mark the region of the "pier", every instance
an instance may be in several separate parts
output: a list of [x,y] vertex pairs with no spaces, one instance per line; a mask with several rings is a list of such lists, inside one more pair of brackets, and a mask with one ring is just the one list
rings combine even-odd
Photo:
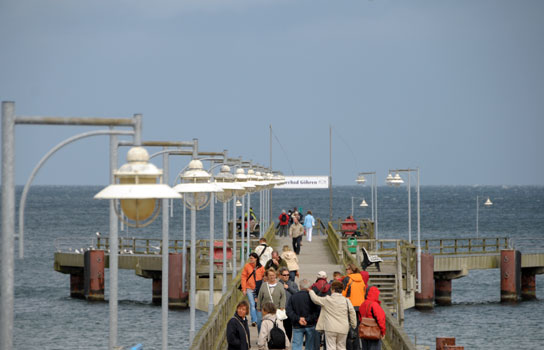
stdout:
[[[422,309],[451,305],[451,280],[464,277],[472,270],[501,268],[501,302],[514,302],[535,298],[535,275],[544,273],[544,253],[522,254],[516,251],[507,237],[491,238],[435,239],[422,241],[422,261],[421,292],[417,293],[416,246],[406,240],[386,239],[375,240],[372,222],[358,222],[354,229],[358,236],[345,236],[348,231],[341,221],[325,223],[318,219],[312,243],[304,240],[299,257],[300,277],[314,282],[317,271],[344,271],[345,265],[352,262],[360,267],[363,260],[363,248],[371,254],[377,254],[382,260],[379,271],[374,264],[366,268],[370,276],[369,285],[377,286],[381,292],[380,298],[385,311],[388,329],[384,343],[384,349],[417,349],[403,329],[404,310],[414,307]],[[214,309],[208,320],[195,336],[191,349],[226,349],[225,329],[227,323],[234,313],[236,304],[245,297],[237,288],[240,282],[241,258],[240,253],[241,239],[237,239],[237,252],[231,251],[232,240],[227,240],[228,254],[227,266],[223,266],[222,253],[222,240],[210,245],[208,240],[198,240],[196,246],[196,308],[207,312],[209,296],[209,248],[219,251],[214,262]],[[100,300],[104,299],[104,269],[109,267],[109,238],[97,238],[90,250],[79,249],[70,251],[59,241],[55,258],[54,270],[70,275],[70,293],[72,297]],[[151,279],[151,297],[154,303],[160,304],[161,294],[162,239],[119,238],[119,268],[134,270],[136,276]],[[187,261],[182,255],[182,240],[170,240],[168,245],[171,269],[169,285],[169,300],[169,308],[187,307],[190,301],[186,292],[187,287],[178,272]],[[291,245],[291,239],[275,237],[275,227],[272,223],[264,235],[270,245],[280,252],[283,245]],[[227,292],[222,294],[223,268],[227,270]],[[250,327],[252,343],[256,347],[257,334],[255,327]],[[249,243],[251,251],[258,243],[258,238],[252,238]],[[232,271],[232,257],[237,261],[237,271]]]

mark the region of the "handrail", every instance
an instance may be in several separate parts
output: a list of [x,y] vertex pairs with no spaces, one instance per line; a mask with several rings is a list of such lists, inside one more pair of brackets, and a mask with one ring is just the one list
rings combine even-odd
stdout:
[[501,249],[507,249],[511,246],[509,238],[505,237],[499,237],[497,238],[472,238],[438,239],[428,239],[422,241],[422,251],[430,253],[434,255],[444,255],[467,254],[499,254]]
[[[416,347],[397,320],[385,307],[384,309],[386,316],[386,324],[387,330],[384,344],[388,349],[403,350],[416,350]],[[357,264],[357,261],[349,251],[346,244],[342,245],[342,241],[329,221],[327,231],[327,240],[333,253],[336,258],[338,263],[345,266],[349,263]],[[394,254],[394,258],[398,265],[400,259],[402,264],[402,256],[401,252],[404,248],[408,252],[414,246],[405,241],[388,239],[389,240],[358,240],[358,246],[365,244],[376,243],[377,248],[381,245],[382,249],[386,243],[394,243],[394,247],[390,249]],[[401,297],[399,289],[402,287],[398,281],[400,276],[397,276],[396,287],[397,285],[397,298]],[[376,250],[380,252],[380,257],[385,257],[390,255],[386,253],[389,250]],[[403,312],[397,317],[403,318]],[[405,266],[412,265],[405,262]],[[407,254],[406,258],[407,262],[409,258]],[[400,305],[398,307],[402,308],[404,306]],[[387,254],[382,255],[383,252]]]
[[[226,328],[228,322],[236,310],[236,305],[245,297],[237,288],[240,282],[241,276],[241,269],[234,279],[229,283],[227,291],[215,307],[212,313],[205,324],[200,329],[196,335],[190,347],[191,350],[199,350],[203,349],[210,350],[221,350],[226,348]],[[272,222],[264,236],[270,246],[275,243],[275,224]]]

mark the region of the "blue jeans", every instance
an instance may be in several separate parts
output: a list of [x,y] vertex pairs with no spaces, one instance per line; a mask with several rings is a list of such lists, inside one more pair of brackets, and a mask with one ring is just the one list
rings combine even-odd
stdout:
[[256,322],[259,326],[260,328],[261,318],[261,313],[256,310],[256,304],[255,300],[256,294],[255,296],[254,291],[255,290],[247,288],[249,289],[246,289],[246,295],[247,295],[250,306],[250,312],[251,322]]
[[302,350],[304,333],[306,336],[306,349],[315,349],[316,333],[314,325],[313,327],[299,328],[293,328],[292,343],[292,350]]

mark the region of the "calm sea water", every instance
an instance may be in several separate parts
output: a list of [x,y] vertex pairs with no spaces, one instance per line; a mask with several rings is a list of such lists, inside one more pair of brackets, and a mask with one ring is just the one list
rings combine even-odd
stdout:
[[[16,260],[15,277],[15,327],[14,342],[16,349],[87,349],[106,348],[108,343],[108,304],[73,299],[69,298],[69,276],[53,271],[53,255],[58,243],[84,246],[98,230],[106,236],[108,231],[108,203],[91,198],[101,187],[36,186],[30,190],[27,203],[25,227],[25,260]],[[405,328],[408,334],[420,344],[433,345],[436,336],[452,336],[457,338],[457,343],[473,349],[520,348],[531,349],[540,348],[544,342],[541,326],[544,304],[543,277],[537,276],[537,300],[513,305],[500,305],[500,283],[498,270],[473,271],[466,277],[453,281],[453,305],[449,307],[437,307],[431,312],[424,313],[407,309]],[[470,237],[475,236],[476,214],[476,195],[489,196],[494,204],[489,209],[480,204],[480,235],[488,237],[511,237],[522,251],[544,250],[544,187],[507,187],[467,186],[433,187],[424,186],[421,190],[421,238]],[[146,349],[160,348],[161,336],[161,308],[151,304],[151,280],[138,277],[131,271],[119,270],[119,345],[128,346],[143,342]],[[379,232],[381,238],[408,238],[407,188],[379,187]],[[326,219],[329,215],[329,190],[273,190],[273,209],[277,216],[282,209],[302,207],[303,211],[312,210],[315,216]],[[345,186],[333,188],[334,208],[333,217],[344,217],[351,212],[351,196],[364,197],[370,205],[370,191],[368,187]],[[169,341],[172,348],[188,348],[189,310],[169,312]],[[160,220],[146,228],[119,232],[121,236],[161,238]],[[176,202],[170,225],[170,239],[181,239],[181,204]],[[199,236],[204,239],[209,237],[208,212],[198,213]],[[412,230],[414,238],[416,231],[416,196],[412,190]],[[370,217],[370,207],[363,209],[355,205],[355,217]],[[206,320],[206,313],[197,311],[197,330]],[[258,214],[258,195],[252,195],[252,203]],[[221,203],[216,208],[216,218],[221,218]],[[221,221],[216,219],[219,233]],[[22,192],[18,187],[17,200]],[[108,278],[106,274],[106,300]]]

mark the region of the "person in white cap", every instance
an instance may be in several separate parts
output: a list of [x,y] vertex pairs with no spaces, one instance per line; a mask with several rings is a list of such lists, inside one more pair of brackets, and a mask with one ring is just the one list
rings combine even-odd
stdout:
[[327,275],[325,271],[319,271],[317,274],[317,278],[313,285],[312,284],[311,288],[318,296],[320,296],[330,295],[330,285],[327,281]]

